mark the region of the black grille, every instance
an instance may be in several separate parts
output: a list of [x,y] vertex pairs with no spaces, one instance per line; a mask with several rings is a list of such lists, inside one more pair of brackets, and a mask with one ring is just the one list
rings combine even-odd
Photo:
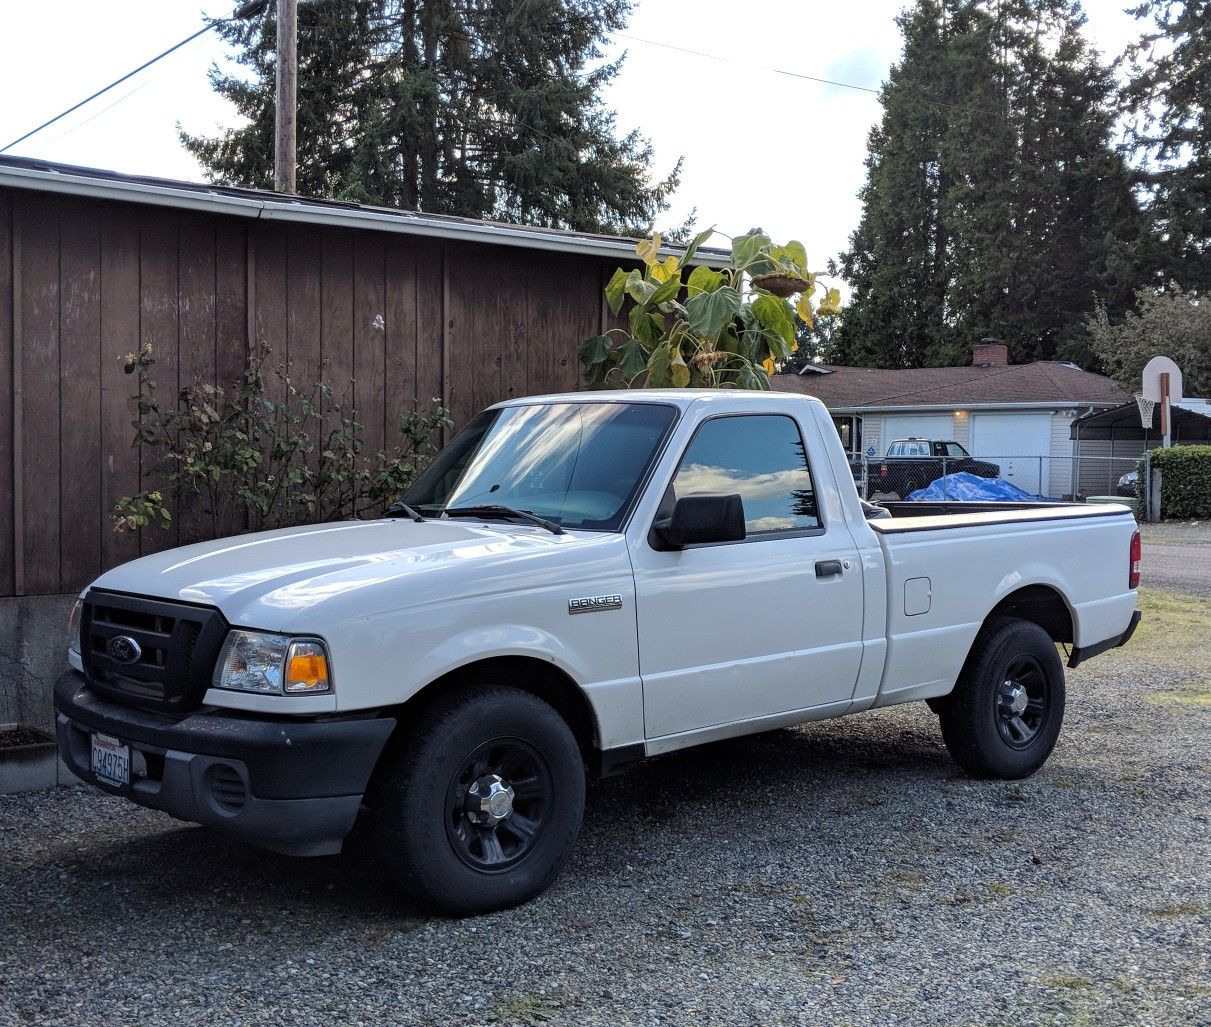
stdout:
[[81,624],[82,655],[88,680],[99,693],[127,704],[160,711],[183,713],[198,707],[208,685],[228,625],[220,613],[212,608],[93,590],[86,595]]

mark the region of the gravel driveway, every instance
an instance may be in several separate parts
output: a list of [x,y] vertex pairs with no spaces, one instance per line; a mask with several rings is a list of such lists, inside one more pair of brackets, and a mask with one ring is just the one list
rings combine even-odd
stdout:
[[356,857],[298,861],[267,854],[82,787],[0,799],[0,1024],[481,1024],[1210,1024],[1208,938],[1211,933],[1211,632],[1203,601],[1153,594],[1146,601],[1159,612],[1129,646],[1071,673],[1068,723],[1050,763],[1035,778],[1019,783],[973,782],[952,766],[923,704],[723,744],[651,762],[594,789],[573,866],[551,892],[522,909],[460,922],[428,918],[379,894]]

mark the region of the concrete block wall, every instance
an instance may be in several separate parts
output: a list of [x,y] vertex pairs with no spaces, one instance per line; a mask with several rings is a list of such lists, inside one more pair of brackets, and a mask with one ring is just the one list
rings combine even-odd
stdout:
[[39,728],[53,733],[54,725],[52,692],[55,681],[66,665],[67,617],[76,594],[0,598],[0,723],[17,723]]

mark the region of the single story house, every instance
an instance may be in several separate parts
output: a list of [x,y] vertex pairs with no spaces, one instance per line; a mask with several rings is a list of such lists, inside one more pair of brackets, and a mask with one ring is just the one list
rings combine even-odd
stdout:
[[1134,440],[1078,460],[1071,427],[1077,418],[1130,404],[1133,397],[1110,379],[1063,362],[1047,361],[1009,365],[1006,345],[984,341],[974,346],[972,364],[964,366],[910,369],[875,369],[830,365],[811,365],[798,374],[775,375],[772,388],[817,397],[828,406],[852,460],[878,461],[893,441],[912,437],[957,441],[976,457],[1000,464],[1003,477],[1029,492],[1057,496],[1111,492],[1118,477],[1131,468],[1145,445]]

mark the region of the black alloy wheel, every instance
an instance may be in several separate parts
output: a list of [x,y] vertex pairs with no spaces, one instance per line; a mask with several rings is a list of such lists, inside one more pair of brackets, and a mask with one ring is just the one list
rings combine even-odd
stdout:
[[542,698],[487,675],[450,689],[415,709],[392,743],[369,801],[378,859],[388,881],[424,905],[449,915],[474,915],[513,906],[536,896],[552,884],[569,857],[583,818],[585,791],[585,759],[575,735],[560,713]]
[[451,781],[446,794],[446,831],[451,844],[461,859],[470,867],[481,872],[497,873],[506,871],[526,857],[536,846],[546,825],[554,796],[552,776],[547,763],[532,745],[519,738],[500,738],[483,743],[464,759]]
[[1050,707],[1051,691],[1047,675],[1038,659],[1030,655],[1020,655],[1013,659],[1006,670],[1005,679],[998,687],[995,696],[997,729],[1005,743],[1015,749],[1023,749],[1029,746],[1045,727]]
[[939,716],[943,739],[954,760],[976,777],[1007,779],[1024,779],[1042,767],[1055,745],[1063,722],[1065,703],[1064,671],[1054,642],[1040,625],[1019,618],[995,617],[987,621],[979,633],[951,694],[930,701]]

